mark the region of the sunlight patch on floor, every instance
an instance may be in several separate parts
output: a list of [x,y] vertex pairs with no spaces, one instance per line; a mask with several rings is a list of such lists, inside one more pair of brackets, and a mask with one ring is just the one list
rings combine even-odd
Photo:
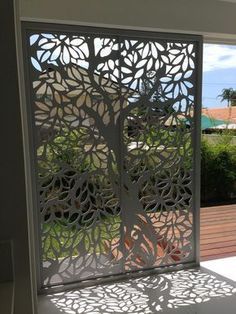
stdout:
[[213,260],[207,261],[201,263],[201,266],[210,270],[220,275],[232,280],[236,282],[236,255],[235,257],[231,257],[227,258]]
[[217,312],[219,303],[223,306],[223,311],[227,310],[227,314],[236,313],[228,308],[228,304],[236,304],[236,288],[233,282],[228,282],[222,277],[200,268],[179,271],[158,275],[154,275],[103,285],[88,287],[83,289],[67,291],[41,297],[39,301],[39,314],[47,312],[51,314],[65,313],[70,314],[87,313],[91,314],[130,313],[138,313],[142,314],[155,313],[184,313],[211,313],[222,313],[222,308]]

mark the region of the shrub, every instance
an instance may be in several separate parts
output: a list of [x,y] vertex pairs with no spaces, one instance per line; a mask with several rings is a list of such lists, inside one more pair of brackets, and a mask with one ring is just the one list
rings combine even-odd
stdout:
[[201,198],[203,202],[216,201],[224,201],[236,196],[236,147],[227,142],[221,141],[216,145],[210,144],[203,140],[201,151]]

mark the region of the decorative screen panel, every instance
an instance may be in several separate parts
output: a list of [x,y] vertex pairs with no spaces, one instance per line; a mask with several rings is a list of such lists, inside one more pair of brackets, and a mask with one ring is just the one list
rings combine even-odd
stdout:
[[198,41],[183,39],[167,39],[160,35],[130,36],[125,33],[97,32],[81,29],[77,31],[46,31],[27,31],[28,48],[27,52],[30,86],[30,107],[34,137],[35,170],[37,181],[38,212],[40,217],[40,257],[42,285],[48,286],[140,270],[189,262],[195,259],[193,226],[194,208],[193,200],[194,146],[197,70],[196,72]]

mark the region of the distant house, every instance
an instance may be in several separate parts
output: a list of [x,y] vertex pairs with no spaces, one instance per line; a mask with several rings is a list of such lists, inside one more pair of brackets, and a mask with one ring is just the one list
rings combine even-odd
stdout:
[[236,107],[228,107],[226,108],[218,108],[202,109],[202,115],[206,116],[212,119],[226,121],[224,122],[232,123],[236,123]]
[[226,108],[218,108],[202,109],[202,130],[207,132],[209,129],[209,131],[213,131],[215,129],[225,129],[230,125],[236,125],[236,107],[228,107]]

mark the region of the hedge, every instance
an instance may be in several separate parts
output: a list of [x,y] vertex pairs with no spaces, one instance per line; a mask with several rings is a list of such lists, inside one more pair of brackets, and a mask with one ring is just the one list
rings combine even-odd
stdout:
[[218,143],[214,145],[202,140],[201,157],[201,199],[202,203],[217,202],[222,202],[230,200],[236,198],[236,146],[231,144],[227,138],[222,137],[222,139]]

